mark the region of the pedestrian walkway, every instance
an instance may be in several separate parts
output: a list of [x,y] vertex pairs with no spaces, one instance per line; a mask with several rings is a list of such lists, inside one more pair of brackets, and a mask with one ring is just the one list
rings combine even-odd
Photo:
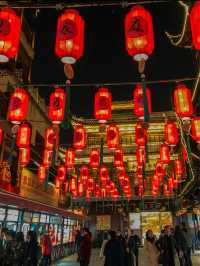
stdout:
[[[55,266],[78,266],[80,265],[77,261],[76,263],[77,255],[74,255],[67,258],[66,258],[55,264]],[[99,258],[99,250],[97,249],[93,249],[92,254],[91,263],[90,261],[90,266],[103,266],[102,263],[102,262]],[[197,256],[193,256],[193,266],[199,266],[200,264],[200,257],[199,255]],[[140,266],[146,266],[142,260],[143,257],[144,259],[144,255],[143,250],[141,250],[140,255]],[[179,266],[179,264],[177,261],[176,265]]]

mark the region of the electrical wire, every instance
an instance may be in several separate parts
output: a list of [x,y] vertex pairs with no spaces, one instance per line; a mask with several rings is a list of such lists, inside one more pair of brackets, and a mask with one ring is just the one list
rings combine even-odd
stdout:
[[161,0],[141,1],[125,1],[121,0],[123,1],[113,1],[109,3],[110,2],[103,1],[94,3],[90,2],[86,3],[82,2],[76,3],[64,3],[50,4],[24,3],[26,4],[16,2],[11,4],[0,3],[0,6],[7,6],[11,7],[15,9],[22,9],[20,8],[27,9],[54,9],[61,10],[65,8],[74,8],[101,7],[109,7],[116,6],[127,7],[131,5],[136,5],[155,4],[170,3],[174,2],[170,0]]

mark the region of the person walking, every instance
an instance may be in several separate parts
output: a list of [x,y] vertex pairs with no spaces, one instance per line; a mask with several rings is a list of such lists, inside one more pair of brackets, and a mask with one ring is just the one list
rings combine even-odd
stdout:
[[82,239],[82,240],[80,244],[80,252],[79,254],[80,266],[88,266],[90,262],[91,252],[92,247],[91,238],[91,232],[87,229],[89,228],[83,228]]
[[131,232],[130,236],[128,240],[128,244],[130,252],[133,254],[134,261],[135,261],[134,265],[138,266],[139,264],[138,259],[139,261],[139,248],[141,244],[141,241],[138,235],[136,234],[134,234],[134,230],[131,230]]
[[175,242],[173,237],[171,234],[171,230],[170,226],[166,226],[164,230],[164,234],[163,237],[161,237],[159,245],[160,246],[160,250],[161,254],[160,253],[162,264],[164,266],[175,266],[175,258],[174,260],[175,252]]
[[152,230],[148,230],[146,233],[145,245],[146,255],[146,262],[145,266],[158,266],[158,262],[159,252],[156,246],[156,238],[153,233]]
[[174,236],[175,242],[175,247],[178,255],[180,266],[185,266],[185,259],[184,254],[186,254],[187,250],[186,240],[185,239],[182,231],[179,225],[176,225],[175,230]]
[[125,266],[124,262],[125,260],[124,254],[124,250],[121,242],[118,238],[117,240],[116,232],[115,231],[111,231],[109,232],[110,238],[106,244],[104,250],[105,261],[104,266]]
[[104,238],[102,243],[99,256],[102,262],[102,265],[104,265],[105,261],[104,251],[106,244],[107,243],[109,239],[109,235],[108,232],[104,232],[103,238]]
[[25,257],[25,249],[26,251],[25,245],[24,236],[23,232],[17,232],[15,238],[14,245],[13,243],[14,255],[14,259],[13,266],[22,266],[24,265]]
[[42,251],[42,255],[41,266],[50,266],[51,264],[51,258],[52,248],[52,244],[50,236],[46,233],[42,236],[41,243]]
[[186,246],[186,252],[185,250],[184,255],[186,263],[187,266],[192,266],[191,254],[192,246],[192,235],[189,228],[187,227],[185,222],[182,222],[181,225],[181,230],[183,234],[185,240]]
[[26,248],[25,257],[25,265],[28,266],[37,266],[38,262],[39,245],[38,245],[36,232],[34,231],[28,231],[27,236]]

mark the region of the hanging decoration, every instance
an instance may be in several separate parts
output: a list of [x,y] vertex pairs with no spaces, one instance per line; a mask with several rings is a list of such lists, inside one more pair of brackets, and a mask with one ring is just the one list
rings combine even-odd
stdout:
[[14,124],[19,124],[26,119],[28,110],[29,102],[29,96],[27,92],[24,89],[20,88],[16,88],[14,92],[12,93],[9,104],[8,111],[8,115],[7,117],[8,121],[9,121]]
[[84,21],[82,17],[80,16],[78,11],[73,9],[66,9],[62,15],[58,17],[57,28],[56,36],[55,51],[56,55],[61,58],[62,63],[67,64],[73,64],[81,57],[82,57],[84,50]]
[[100,163],[100,154],[98,149],[92,149],[90,152],[90,167],[94,169],[97,169],[99,167]]
[[172,122],[168,121],[165,125],[165,130],[164,128],[165,136],[165,141],[167,145],[172,146],[172,147],[177,145],[179,141],[179,138],[178,129],[175,122]]
[[[47,129],[46,127],[45,134],[45,145],[44,145],[46,150],[48,150],[52,151],[57,148],[58,144],[58,135],[56,131],[55,133],[55,129],[52,127],[48,127]],[[54,144],[56,144],[55,146],[54,148]]]
[[65,165],[60,165],[59,167],[58,165],[57,172],[57,177],[60,182],[64,182],[66,178],[66,169]]
[[70,148],[69,147],[66,151],[65,160],[65,165],[68,171],[69,170],[70,170],[74,168],[75,162],[75,153],[74,149]]
[[[133,110],[135,115],[138,116],[139,119],[144,120],[144,112],[143,95],[143,91],[142,86],[138,84],[135,88],[133,92],[133,100],[134,110]],[[152,112],[151,101],[151,94],[149,88],[146,88],[146,92],[147,104],[148,112],[150,113]]]
[[43,166],[48,167],[50,167],[52,163],[53,155],[53,151],[51,150],[44,149],[43,154],[43,160],[42,162]]
[[174,161],[175,173],[178,179],[179,178],[183,175],[183,165],[181,160],[179,159],[175,159]]
[[106,130],[106,138],[107,144],[109,149],[116,149],[119,145],[120,141],[119,130],[118,126],[114,124],[112,124],[108,126]]
[[194,140],[198,143],[200,143],[200,117],[195,117],[192,119],[191,126],[191,134]]
[[28,146],[27,148],[23,148],[19,149],[19,165],[22,167],[24,167],[29,163],[30,159],[30,149]]
[[162,163],[167,165],[170,161],[170,152],[169,148],[167,144],[162,144],[160,147],[160,160]]
[[82,151],[86,146],[87,138],[86,129],[82,126],[84,125],[79,125],[74,128],[73,145],[75,150],[78,151]]
[[112,118],[112,95],[107,88],[103,87],[96,92],[95,97],[94,110],[94,114],[95,118],[100,122],[98,123],[104,123],[108,120]]
[[190,13],[190,22],[191,26],[192,40],[194,47],[196,50],[200,50],[200,2],[198,1],[196,1],[193,6]]
[[13,9],[6,7],[0,10],[0,63],[5,63],[12,59],[17,55],[19,47],[21,28],[21,21],[20,17],[18,17]]
[[81,182],[85,183],[87,181],[89,174],[89,170],[87,165],[82,165],[80,169],[80,178]]
[[123,156],[123,152],[122,148],[117,148],[114,152],[114,165],[116,168],[120,168],[124,166],[123,158],[124,154]]
[[24,123],[20,125],[17,133],[17,137],[16,141],[18,148],[28,148],[30,146],[31,130],[31,129],[28,123]]
[[193,107],[191,93],[190,89],[187,88],[186,85],[182,84],[178,84],[175,89],[174,92],[174,102],[175,110],[176,114],[184,120],[189,120],[191,115],[193,114]]
[[151,14],[141,6],[134,6],[125,17],[125,31],[126,49],[129,55],[133,56],[134,60],[138,61],[147,60],[149,56],[152,52],[154,48],[154,39],[153,26]]
[[104,165],[100,167],[99,173],[100,181],[101,181],[103,185],[105,185],[109,179],[109,177],[108,168]]
[[48,113],[49,118],[52,122],[54,124],[60,124],[62,121],[64,117],[65,108],[66,96],[66,95],[63,89],[61,88],[56,88],[54,92],[50,94],[50,103]]
[[39,164],[38,169],[37,175],[40,183],[43,183],[46,177],[46,167],[44,165],[40,165]]
[[163,178],[165,173],[164,169],[164,165],[163,165],[162,161],[158,160],[160,161],[157,161],[155,171],[155,175],[159,178],[160,182]]
[[139,123],[136,123],[135,128],[135,142],[138,146],[145,147],[147,140],[147,128],[143,127],[143,124],[141,122],[137,122]]
[[136,156],[137,164],[138,166],[142,166],[146,164],[146,153],[144,147],[137,147],[136,152]]

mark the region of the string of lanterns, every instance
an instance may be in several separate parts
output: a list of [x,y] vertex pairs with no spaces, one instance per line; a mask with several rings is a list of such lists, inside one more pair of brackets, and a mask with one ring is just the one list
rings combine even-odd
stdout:
[[[145,76],[144,72],[145,68],[145,62],[154,50],[154,41],[153,24],[151,15],[147,10],[140,6],[134,6],[125,17],[125,43],[127,52],[138,64],[138,70],[141,75],[141,84],[137,85],[133,93],[134,113],[139,120],[135,127],[135,134],[137,169],[138,194],[142,196],[145,190],[147,184],[144,178],[145,166],[148,159],[147,148],[148,127],[149,117],[152,111],[150,90],[146,86]],[[108,196],[116,199],[120,196],[119,189],[114,181],[109,178],[109,172],[107,167],[101,163],[101,155],[99,149],[92,149],[90,152],[90,168],[96,171],[99,169],[99,182],[96,182],[90,175],[88,165],[83,165],[80,169],[80,179],[78,180],[76,175],[71,175],[70,180],[66,180],[67,173],[71,173],[75,166],[76,151],[81,151],[86,148],[87,138],[87,133],[82,124],[74,128],[73,148],[66,149],[65,164],[61,164],[57,167],[56,182],[56,187],[60,187],[61,183],[65,183],[65,190],[71,192],[73,197],[84,196],[89,200],[92,194],[96,197],[104,197]],[[71,9],[66,9],[62,15],[58,17],[55,47],[55,53],[61,60],[65,67],[69,79],[73,77],[73,69],[68,66],[74,63],[83,56],[84,48],[84,32],[85,28],[84,21],[77,10]],[[47,169],[52,165],[54,150],[58,150],[59,136],[59,127],[64,120],[69,96],[62,88],[56,88],[54,92],[50,95],[50,103],[48,113],[49,118],[52,122],[52,126],[46,129],[45,134],[45,142],[42,161],[38,168],[38,177],[42,183],[45,179]],[[19,148],[19,164],[23,167],[29,163],[30,159],[30,147],[31,127],[26,121],[29,102],[29,95],[26,90],[20,88],[16,88],[10,99],[7,119],[14,125],[18,125],[16,140],[17,147]],[[21,26],[20,19],[11,8],[3,8],[0,12],[0,18],[1,22],[0,29],[0,62],[6,62],[15,57],[18,51],[19,45]],[[132,197],[131,180],[127,175],[124,164],[124,158],[123,150],[120,146],[120,131],[117,125],[111,123],[106,129],[106,139],[109,150],[114,150],[114,166],[116,169],[118,182],[128,200]],[[174,121],[167,121],[165,127],[165,142],[160,147],[160,159],[156,165],[154,177],[152,179],[152,195],[157,197],[160,184],[164,177],[166,167],[170,162],[170,147],[176,146],[179,141],[179,135],[177,126]],[[190,121],[194,112],[192,102],[190,90],[183,84],[178,84],[174,91],[174,105],[177,116],[181,118],[183,122]],[[112,95],[106,87],[101,87],[95,95],[94,104],[94,118],[99,121],[100,125],[105,123],[112,118]],[[199,25],[200,9],[200,2],[197,1],[193,6],[190,15],[190,21],[192,34],[192,38],[195,49],[200,50],[200,29]],[[170,195],[173,191],[173,189],[177,189],[178,183],[176,178],[180,179],[183,174],[183,164],[179,158],[174,161],[174,170],[168,178],[168,182],[163,182],[163,190],[165,195]],[[191,123],[191,135],[198,144],[200,141],[200,117],[193,117]],[[0,129],[0,140],[2,141],[4,130]]]

